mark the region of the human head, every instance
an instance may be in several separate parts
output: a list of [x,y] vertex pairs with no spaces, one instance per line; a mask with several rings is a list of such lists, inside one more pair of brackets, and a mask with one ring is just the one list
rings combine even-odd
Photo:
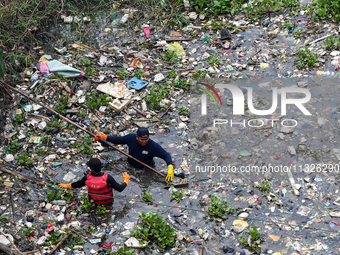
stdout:
[[92,170],[94,171],[92,172],[98,173],[100,172],[102,168],[102,164],[100,160],[97,158],[92,158],[85,164]]
[[148,129],[144,127],[140,127],[137,131],[136,140],[137,138],[138,143],[142,146],[146,146],[148,144],[149,140],[149,133]]
[[238,247],[236,249],[235,247],[234,253],[233,251],[232,255],[246,255],[245,251],[242,249]]

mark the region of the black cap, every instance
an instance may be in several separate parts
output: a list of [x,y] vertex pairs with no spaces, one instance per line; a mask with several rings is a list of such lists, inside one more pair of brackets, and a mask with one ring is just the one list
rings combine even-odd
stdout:
[[147,128],[143,127],[139,127],[141,128],[138,128],[137,132],[137,136],[140,137],[147,136],[145,135],[149,136],[149,132]]
[[92,158],[85,164],[89,167],[95,171],[93,172],[99,172],[101,171],[102,165],[101,161],[97,158]]
[[223,28],[221,31],[221,38],[222,42],[224,40],[228,40],[228,41],[232,39],[232,35],[230,33],[227,29]]

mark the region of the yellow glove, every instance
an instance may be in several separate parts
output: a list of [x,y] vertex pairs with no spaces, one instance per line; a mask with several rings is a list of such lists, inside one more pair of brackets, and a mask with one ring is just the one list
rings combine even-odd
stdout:
[[168,166],[168,173],[165,179],[167,180],[165,181],[173,181],[174,177],[173,165],[171,164],[169,165]]
[[128,185],[128,183],[130,179],[130,175],[129,175],[126,173],[122,173],[124,181],[124,184],[125,182],[127,187]]
[[59,188],[68,188],[72,189],[72,183],[68,183],[70,184],[58,184]]
[[101,139],[105,140],[107,139],[107,135],[103,135],[99,134],[97,135],[95,135],[94,139],[98,141],[98,138],[103,138]]

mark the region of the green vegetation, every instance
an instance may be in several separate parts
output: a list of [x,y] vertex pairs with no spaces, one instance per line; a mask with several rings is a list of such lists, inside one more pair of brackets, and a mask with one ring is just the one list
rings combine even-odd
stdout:
[[151,193],[147,191],[146,191],[141,194],[142,198],[142,200],[148,202],[152,202],[153,200],[153,198],[152,193]]
[[83,194],[81,197],[81,203],[80,210],[84,213],[88,213],[92,210],[95,209],[95,205],[93,199],[89,200],[87,194]]
[[93,153],[92,147],[93,149],[92,142],[92,138],[87,134],[85,134],[83,140],[83,142],[76,141],[73,143],[73,147],[77,149],[80,153],[88,155]]
[[87,58],[82,58],[84,59],[80,59],[78,63],[79,66],[91,66],[95,65],[95,63]]
[[145,98],[145,100],[148,104],[151,109],[153,109],[157,110],[161,109],[160,102],[163,99],[170,95],[170,91],[167,89],[161,86],[159,86],[153,85],[150,90],[150,94]]
[[190,116],[190,109],[182,106],[180,106],[178,107],[179,111],[179,114],[182,115],[186,116]]
[[11,144],[12,145],[10,145],[4,149],[4,153],[7,154],[12,154],[20,150],[20,149],[22,145],[20,143],[19,144],[17,140],[13,140]]
[[309,6],[304,7],[307,11],[308,15],[310,15],[314,20],[321,19],[329,19],[336,20],[338,23],[340,20],[340,1],[338,0],[333,1],[323,0],[312,0],[312,4]]
[[167,51],[163,57],[164,61],[165,61],[171,64],[175,64],[179,61],[178,57],[175,52],[176,51]]
[[142,212],[142,215],[139,216],[139,223],[136,228],[132,230],[132,236],[136,237],[137,239],[142,240],[141,243],[148,245],[148,243],[155,243],[158,247],[162,249],[166,247],[175,247],[175,242],[176,234],[175,230],[166,223],[164,218],[156,213],[152,212],[147,212],[149,213]]
[[32,156],[27,153],[28,152],[24,152],[18,155],[17,164],[21,166],[31,166],[33,165],[33,161],[31,157]]
[[92,110],[96,110],[101,106],[108,106],[109,102],[113,101],[105,94],[98,94],[97,92],[93,92],[91,96],[86,95],[85,94],[86,98],[85,102],[88,107]]
[[263,182],[259,182],[254,186],[263,192],[269,192],[270,188],[270,186],[268,181],[261,181]]
[[57,128],[62,128],[67,126],[67,124],[61,120],[55,119],[51,119],[51,121],[47,123],[46,128],[46,130],[49,130]]
[[183,196],[185,192],[184,190],[180,190],[180,191],[176,193],[177,192],[172,191],[172,194],[171,192],[170,198],[171,200],[175,200],[179,201]]
[[[298,0],[273,0],[275,1],[269,0],[256,0],[251,4],[248,3],[248,5],[245,11],[248,18],[253,20],[257,20],[259,18],[263,15],[278,12],[282,12],[286,9],[290,9],[292,15],[296,15],[299,9],[300,1]],[[292,24],[287,24],[287,29],[288,27]]]
[[25,121],[25,114],[23,113],[19,114],[15,114],[17,115],[13,118],[14,122],[19,123],[21,123]]
[[295,62],[296,66],[300,69],[309,68],[313,68],[318,62],[318,55],[310,52],[311,51],[307,48],[300,48],[298,52],[298,56],[296,58]]
[[68,103],[69,95],[67,94],[60,96],[60,100],[57,104],[54,109],[55,111],[62,115],[65,115],[66,114],[66,110]]
[[135,77],[138,77],[136,78],[141,79],[144,75],[143,71],[139,70],[134,73]]
[[135,254],[135,250],[133,248],[123,247],[119,247],[116,252],[112,252],[111,248],[106,250],[109,255],[133,255]]
[[52,190],[47,190],[47,194],[46,198],[48,201],[59,200],[64,200],[67,202],[65,203],[69,203],[76,198],[76,193],[70,190],[59,190],[58,192],[50,191]]
[[41,156],[45,154],[47,152],[42,148],[37,148],[39,149],[35,149],[34,152],[36,154],[39,156]]
[[47,144],[52,141],[53,141],[53,138],[48,136],[44,136],[41,141],[42,141],[42,144]]
[[123,69],[119,69],[121,70],[117,70],[117,74],[119,77],[119,79],[124,80],[127,75],[127,72]]
[[208,72],[204,71],[206,72],[204,72],[200,70],[196,70],[193,74],[193,79],[198,80],[202,78],[205,78],[206,74],[208,74]]
[[242,233],[240,236],[241,244],[243,248],[247,248],[248,250],[254,252],[259,253],[261,252],[261,248],[259,246],[264,240],[262,236],[260,231],[257,230],[257,227],[252,227],[254,228],[248,228],[249,232],[249,234]]
[[222,27],[222,23],[223,22],[219,21],[212,20],[212,29],[216,30],[220,30]]
[[241,5],[247,1],[243,0],[216,0],[212,1],[208,0],[190,0],[190,2],[191,6],[195,8],[195,10],[201,13],[203,12],[204,13],[209,16],[216,16],[229,13],[233,13],[237,11],[241,6]]
[[234,208],[230,207],[228,209],[226,199],[219,199],[216,197],[211,195],[210,200],[211,198],[210,205],[207,210],[207,216],[215,217],[223,219],[225,219],[227,218],[226,213],[233,209]]
[[97,205],[96,210],[96,211],[99,215],[104,216],[106,215],[106,207],[103,205]]
[[208,56],[207,62],[211,65],[220,65],[222,62],[217,56],[214,52],[209,58]]

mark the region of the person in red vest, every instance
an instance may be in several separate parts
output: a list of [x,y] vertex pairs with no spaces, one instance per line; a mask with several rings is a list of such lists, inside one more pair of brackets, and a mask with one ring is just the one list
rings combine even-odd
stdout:
[[122,192],[128,185],[130,177],[127,173],[122,173],[124,181],[122,184],[117,183],[114,178],[106,173],[101,172],[102,164],[100,160],[96,158],[92,158],[87,162],[87,166],[91,169],[91,173],[90,173],[85,176],[80,180],[76,182],[67,184],[59,184],[58,186],[61,188],[80,188],[86,185],[88,188],[89,197],[93,200],[95,204],[109,204],[113,202],[113,189],[117,190],[118,192]]

